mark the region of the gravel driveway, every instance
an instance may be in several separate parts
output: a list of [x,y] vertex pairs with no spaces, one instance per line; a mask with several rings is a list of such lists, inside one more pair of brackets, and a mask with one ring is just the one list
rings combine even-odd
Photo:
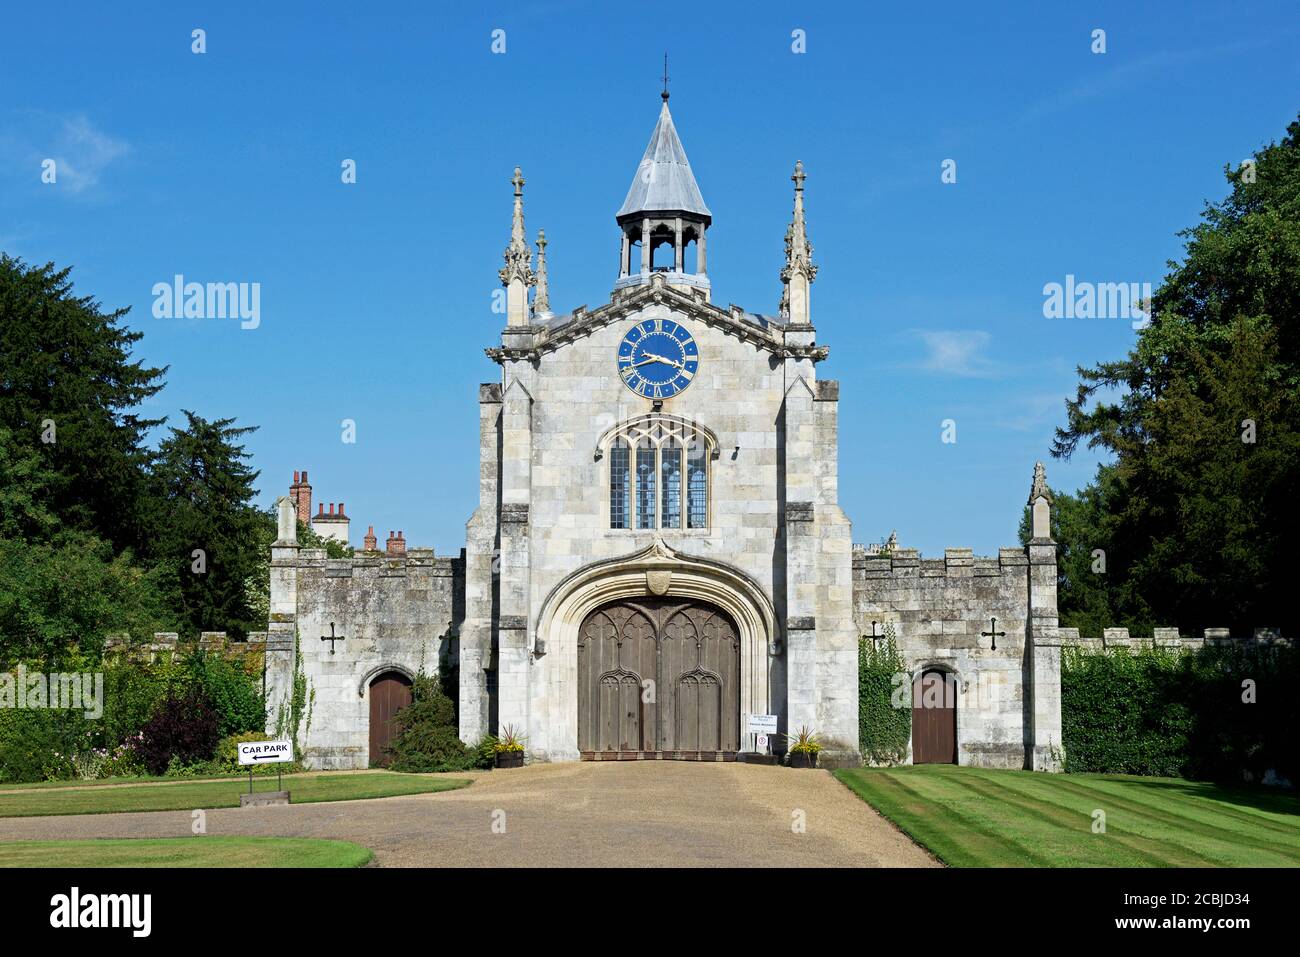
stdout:
[[[467,774],[476,780],[469,788],[442,793],[361,801],[206,811],[207,834],[294,836],[347,839],[374,849],[378,866],[937,866],[936,862],[825,771],[805,771],[734,763],[648,762],[536,764],[522,769]],[[0,819],[0,840],[31,839],[186,836],[191,833],[191,812],[167,812]]]

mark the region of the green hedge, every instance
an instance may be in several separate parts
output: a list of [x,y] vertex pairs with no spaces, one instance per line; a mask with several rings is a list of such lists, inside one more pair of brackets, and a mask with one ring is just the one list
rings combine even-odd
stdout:
[[859,639],[859,746],[864,762],[871,764],[901,763],[906,757],[911,732],[910,683],[907,679],[907,670],[897,648],[891,624],[886,626],[884,640],[877,642],[866,636]]
[[1268,770],[1300,784],[1300,746],[1295,733],[1300,726],[1300,710],[1297,706],[1300,672],[1298,651],[1285,645],[1210,645],[1194,651],[1154,650],[1090,653],[1067,649],[1062,660],[1062,721],[1067,771],[1141,774],[1223,780],[1260,780]]
[[87,718],[82,711],[0,708],[0,783],[104,776],[134,764],[122,751],[135,749],[141,731],[169,694],[181,695],[192,689],[200,689],[216,711],[222,737],[264,730],[265,712],[260,689],[260,675],[249,675],[238,665],[214,655],[197,652],[184,657],[169,657],[150,664],[118,659],[107,664],[68,662],[55,669],[35,662],[27,663],[27,672],[103,672],[103,715],[99,718]]

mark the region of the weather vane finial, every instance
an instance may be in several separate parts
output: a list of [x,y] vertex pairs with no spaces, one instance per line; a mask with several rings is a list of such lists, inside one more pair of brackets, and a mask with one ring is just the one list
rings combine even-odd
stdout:
[[668,62],[668,55],[665,51],[664,59],[663,92],[660,94],[665,104],[669,98],[668,83],[669,85]]

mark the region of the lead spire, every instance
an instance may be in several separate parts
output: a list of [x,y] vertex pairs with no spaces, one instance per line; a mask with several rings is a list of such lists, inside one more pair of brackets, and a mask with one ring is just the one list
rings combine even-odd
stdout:
[[507,325],[528,325],[527,288],[536,283],[531,264],[531,250],[525,238],[523,211],[522,189],[525,183],[520,167],[516,167],[511,182],[514,187],[514,199],[511,240],[504,253],[505,264],[499,271],[500,280],[507,289]]
[[785,234],[785,264],[780,274],[784,287],[779,314],[791,324],[800,325],[810,324],[809,288],[816,276],[818,267],[812,263],[813,246],[808,239],[804,208],[804,181],[806,177],[801,160],[797,161],[791,178],[795,185],[794,205],[792,221]]

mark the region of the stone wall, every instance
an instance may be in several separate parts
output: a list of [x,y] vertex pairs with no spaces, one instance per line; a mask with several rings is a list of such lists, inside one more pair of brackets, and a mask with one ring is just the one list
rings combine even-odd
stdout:
[[[957,713],[958,763],[984,767],[1021,768],[1033,766],[1035,665],[1030,556],[1025,548],[1002,548],[996,557],[979,557],[967,548],[947,548],[943,558],[925,559],[916,549],[898,548],[887,554],[870,555],[862,546],[853,546],[853,603],[857,634],[864,636],[880,635],[892,624],[898,647],[913,677],[929,666],[955,674],[958,682]],[[1051,722],[1051,695],[1056,695],[1056,745],[1059,749],[1059,652],[1053,635],[1040,628],[1037,646],[1042,672],[1038,684],[1045,712],[1038,725]],[[1050,610],[1055,625],[1054,590]]]
[[176,632],[156,632],[151,643],[132,643],[127,635],[112,635],[105,637],[104,660],[123,658],[138,662],[153,662],[171,656],[184,656],[196,651],[219,655],[242,664],[249,674],[262,676],[267,635],[263,632],[248,633],[246,641],[230,641],[226,632],[202,632],[197,639],[182,641]]
[[1058,628],[1061,647],[1073,647],[1092,653],[1124,649],[1132,650],[1159,649],[1181,649],[1196,650],[1206,645],[1253,644],[1294,644],[1295,639],[1283,636],[1278,628],[1255,628],[1250,635],[1231,635],[1228,628],[1206,628],[1201,635],[1184,635],[1175,627],[1155,627],[1150,635],[1130,635],[1129,628],[1116,627],[1104,629],[1101,636],[1080,636],[1078,628]]
[[[268,730],[272,732],[292,693],[295,637],[310,697],[310,720],[298,734],[304,761],[313,768],[363,768],[369,766],[369,684],[381,673],[394,670],[409,677],[457,667],[457,629],[464,616],[464,558],[437,557],[431,549],[412,549],[400,557],[366,551],[353,558],[329,559],[324,549],[301,549],[284,539],[273,548],[271,641],[268,645]],[[329,643],[331,622],[340,641]]]

